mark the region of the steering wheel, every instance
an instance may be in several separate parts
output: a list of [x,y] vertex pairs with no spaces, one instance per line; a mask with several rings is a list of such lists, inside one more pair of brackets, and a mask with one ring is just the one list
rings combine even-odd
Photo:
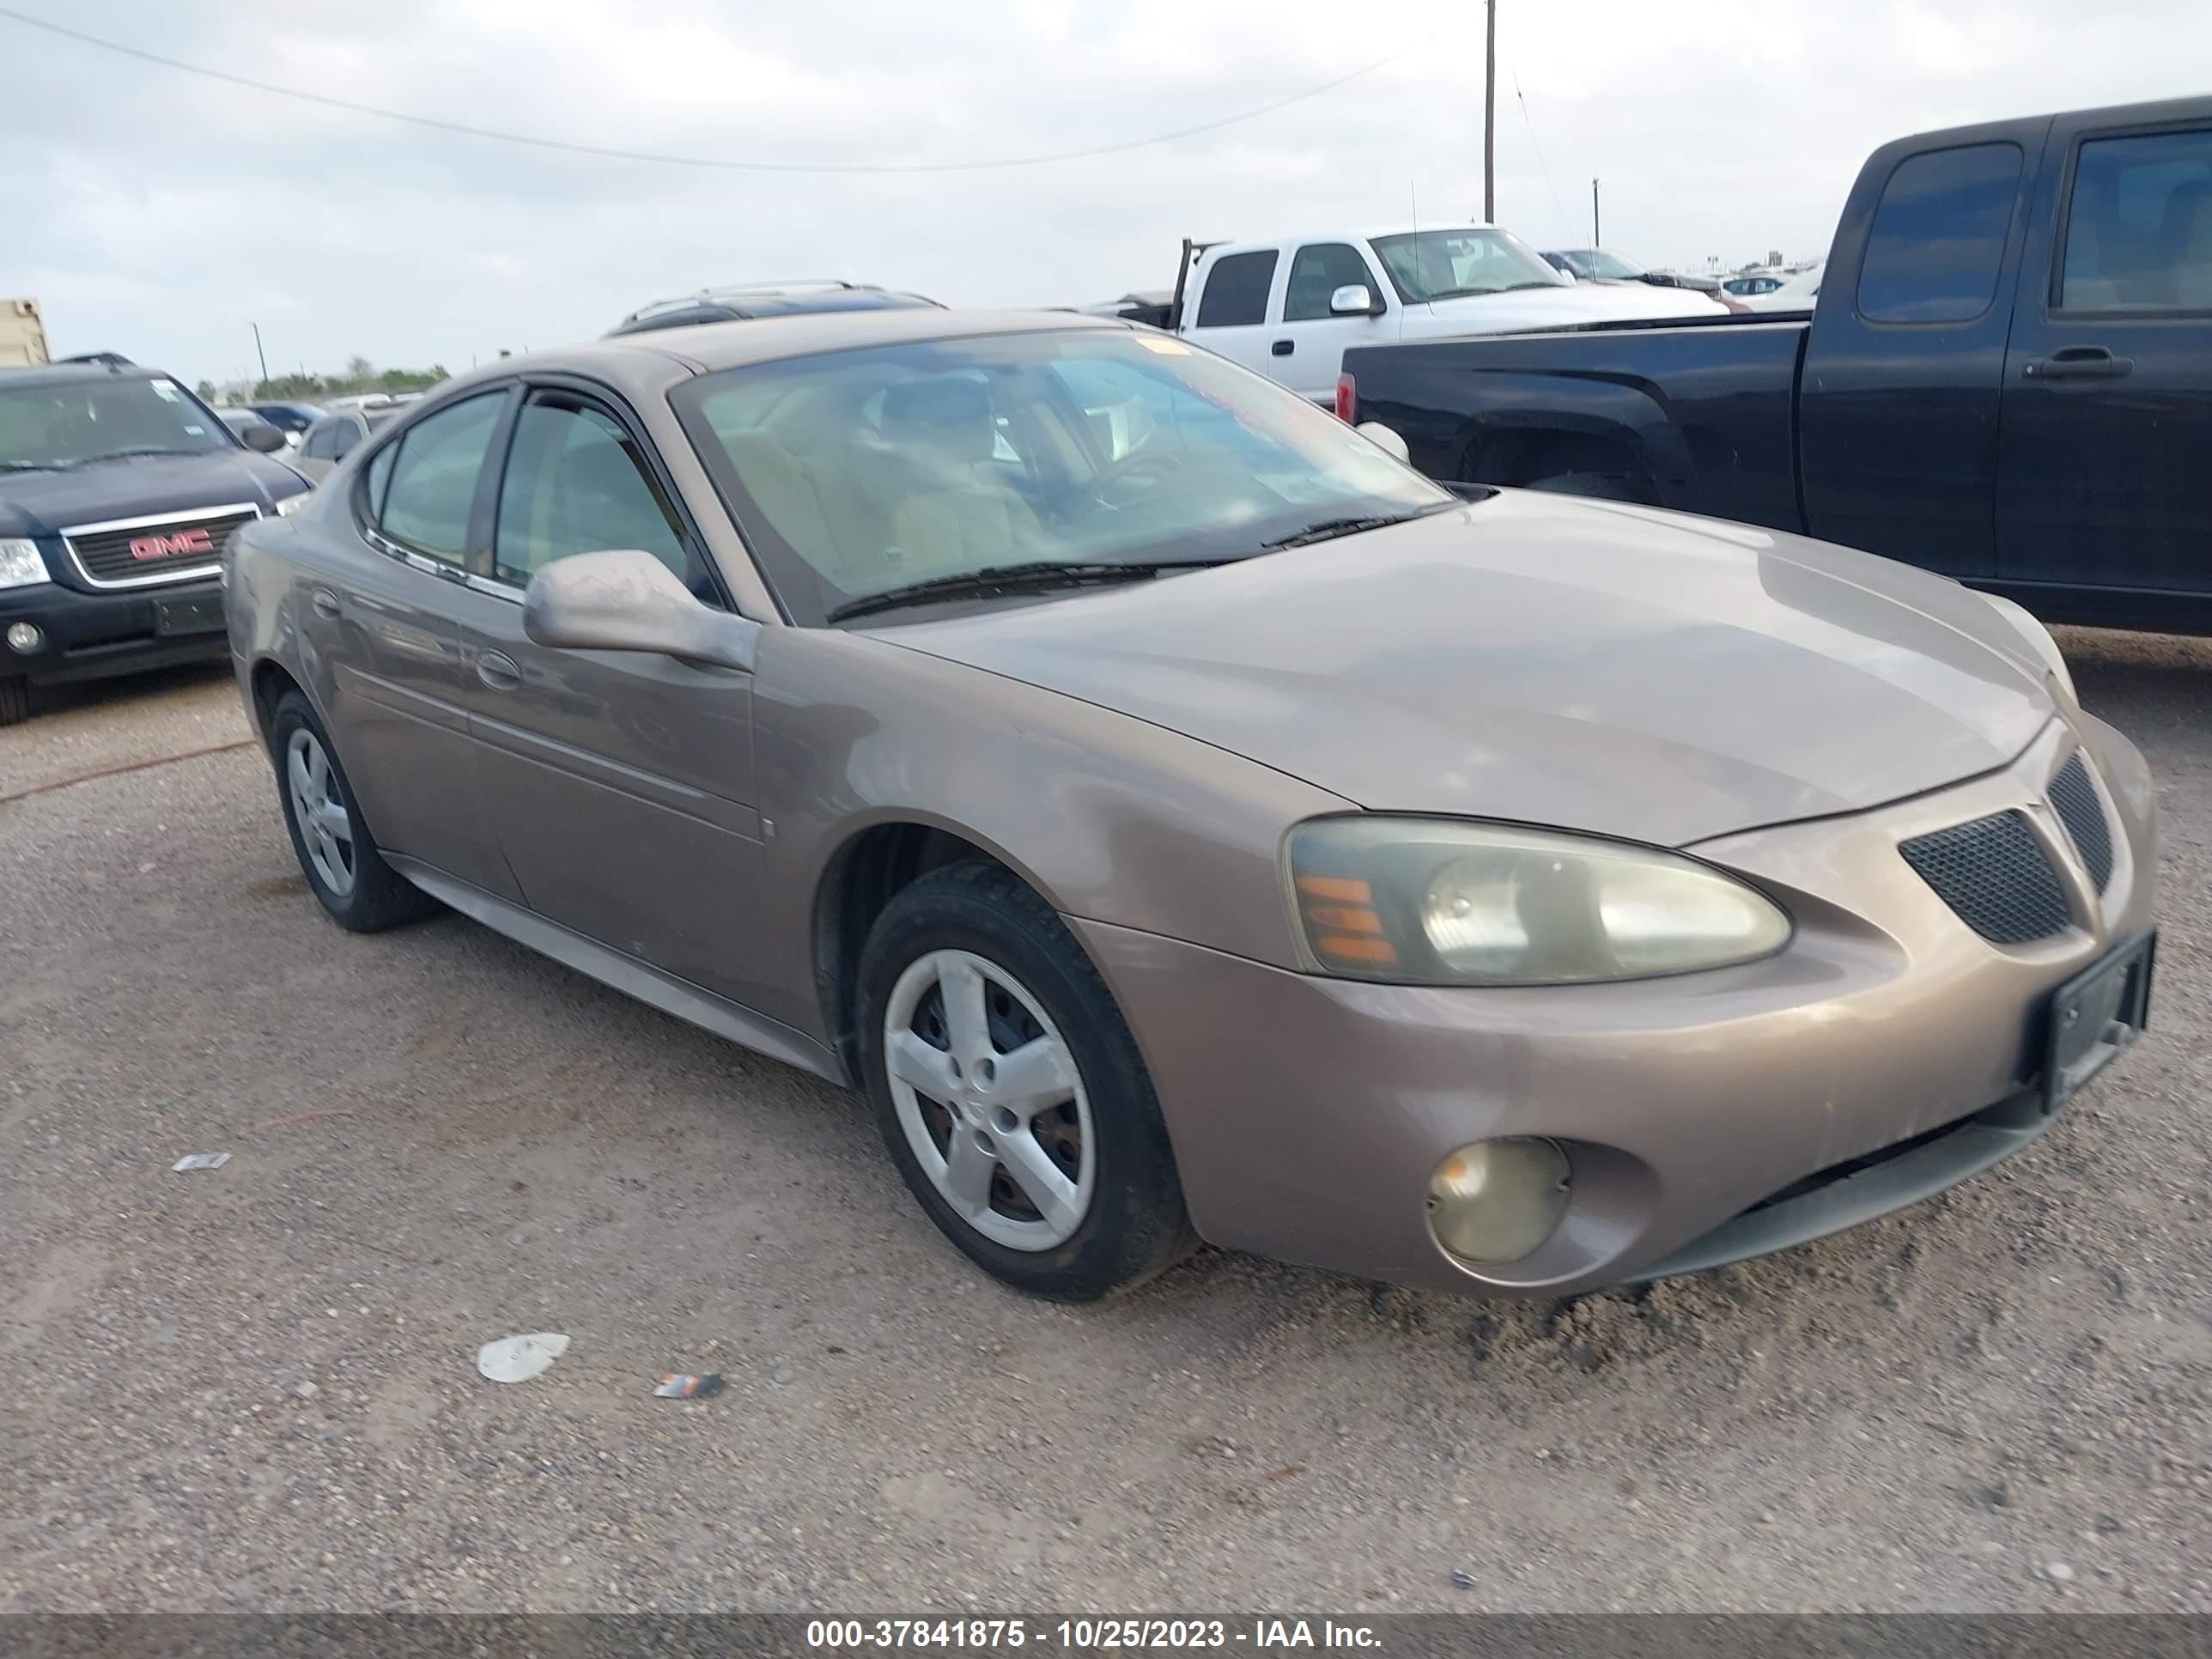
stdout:
[[1117,508],[1125,503],[1113,499],[1109,493],[1116,484],[1151,478],[1147,489],[1186,467],[1183,457],[1171,451],[1146,447],[1140,447],[1101,470],[1090,482],[1089,494],[1108,508]]

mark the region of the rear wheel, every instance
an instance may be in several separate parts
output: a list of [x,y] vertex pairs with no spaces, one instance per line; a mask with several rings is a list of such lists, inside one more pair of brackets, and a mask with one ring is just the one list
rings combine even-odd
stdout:
[[328,915],[350,932],[375,932],[423,918],[438,908],[436,902],[389,866],[372,842],[326,733],[305,696],[295,689],[279,698],[271,720],[270,744],[283,812],[303,873]]
[[27,679],[17,678],[0,678],[0,726],[11,726],[27,720],[29,714],[29,688]]
[[865,1076],[888,1150],[916,1198],[945,1236],[988,1272],[1018,1288],[1063,1300],[1091,1300],[1142,1284],[1195,1246],[1158,1105],[1133,1038],[1096,970],[1048,904],[1003,868],[975,861],[939,869],[898,894],[873,928],[860,960]]

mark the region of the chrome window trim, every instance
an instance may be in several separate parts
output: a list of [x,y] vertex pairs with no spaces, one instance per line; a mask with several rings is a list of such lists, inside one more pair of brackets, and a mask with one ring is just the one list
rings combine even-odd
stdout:
[[162,526],[187,526],[216,520],[244,513],[256,519],[269,516],[258,502],[246,501],[213,507],[65,526],[58,533],[77,576],[91,588],[104,591],[117,591],[203,579],[220,567],[220,547],[210,560],[180,568],[113,580],[93,576],[76,549],[74,538],[79,536]]

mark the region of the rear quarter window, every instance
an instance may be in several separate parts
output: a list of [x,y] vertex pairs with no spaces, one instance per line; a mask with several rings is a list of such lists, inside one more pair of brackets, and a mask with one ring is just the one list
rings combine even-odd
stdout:
[[1857,308],[1862,318],[1874,323],[1957,323],[1972,320],[1987,312],[1995,298],[2024,161],[2017,144],[1996,143],[1927,152],[1907,158],[1889,176],[1875,214],[1857,287]]

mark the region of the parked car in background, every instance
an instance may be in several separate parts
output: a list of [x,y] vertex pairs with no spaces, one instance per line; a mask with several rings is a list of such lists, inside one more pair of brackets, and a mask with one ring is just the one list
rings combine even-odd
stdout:
[[319,483],[362,441],[399,414],[405,405],[386,398],[382,401],[334,407],[307,428],[293,462],[309,479]]
[[1583,282],[1620,283],[1634,282],[1653,286],[1680,288],[1710,295],[1719,292],[1723,285],[1717,276],[1653,270],[1606,248],[1546,251],[1542,256],[1547,263]]
[[607,337],[706,323],[807,313],[916,308],[942,309],[939,303],[920,295],[833,279],[810,279],[708,288],[684,296],[653,302],[627,315]]
[[277,433],[279,447],[289,447],[289,441],[283,431],[252,409],[235,406],[216,406],[214,412],[229,430],[243,438],[248,431],[256,428],[264,428]]
[[1172,325],[1176,297],[1173,289],[1131,291],[1116,299],[1074,307],[1079,314],[1115,318],[1143,323],[1152,327],[1168,328]]
[[[1086,1299],[1140,1283],[1199,1240],[1411,1285],[1546,1297],[1756,1256],[1911,1204],[2034,1142],[2145,1021],[2156,854],[2154,781],[2128,739],[2079,708],[2051,636],[2024,614],[1908,568],[1789,536],[1530,493],[1442,489],[1280,386],[1148,327],[1080,316],[912,311],[790,318],[546,352],[465,375],[370,438],[289,521],[249,526],[232,544],[230,631],[240,681],[308,889],[341,927],[371,932],[447,905],[680,1017],[868,1093],[889,1154],[931,1221],[984,1270],[1032,1292]],[[1150,411],[1139,432],[1079,412],[1103,401]]]
[[322,406],[312,403],[295,401],[274,401],[247,405],[284,434],[289,445],[297,447],[309,427],[325,412]]
[[2209,97],[1991,123],[1909,137],[1877,149],[1857,178],[1824,265],[1750,302],[1810,312],[1696,325],[1643,325],[1363,350],[1351,362],[1359,414],[1397,427],[1417,462],[1437,477],[1577,489],[1799,532],[1889,556],[2014,598],[2048,620],[2212,634],[2212,101]]
[[1778,272],[1761,272],[1754,274],[1741,274],[1723,278],[1721,283],[1722,292],[1739,299],[1747,299],[1753,296],[1770,293],[1780,286],[1786,277]]
[[293,511],[307,492],[307,480],[270,453],[283,448],[281,435],[264,423],[237,435],[179,382],[157,370],[86,363],[0,369],[0,726],[27,717],[32,686],[94,678],[223,654],[222,605],[216,574],[221,547],[238,524]]
[[1282,382],[1313,402],[1332,402],[1346,349],[1387,341],[1508,331],[1532,326],[1607,319],[1721,316],[1724,308],[1700,295],[1661,288],[1577,284],[1511,233],[1486,224],[1424,230],[1322,233],[1253,241],[1185,245],[1188,269],[1175,311],[1176,331],[1185,337]]
[[1824,264],[1816,264],[1804,270],[1787,276],[1765,291],[1743,297],[1741,302],[1747,310],[1759,313],[1809,313],[1814,309],[1821,289]]

